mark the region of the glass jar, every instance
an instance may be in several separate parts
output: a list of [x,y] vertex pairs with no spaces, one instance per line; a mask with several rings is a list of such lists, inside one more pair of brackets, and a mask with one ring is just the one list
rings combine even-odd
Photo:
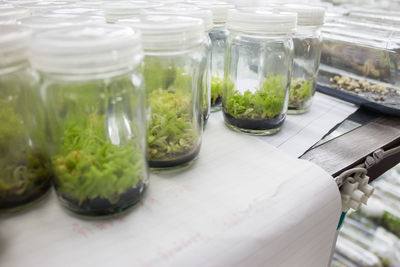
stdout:
[[122,211],[138,202],[141,198],[148,183],[148,173],[146,159],[144,100],[143,82],[138,67],[142,60],[143,54],[139,34],[128,27],[105,25],[74,26],[37,33],[31,41],[31,64],[38,72],[42,81],[41,85],[47,110],[48,122],[48,131],[50,135],[49,146],[54,172],[54,184],[59,199],[63,206],[79,214],[94,216],[108,215]]
[[147,95],[148,109],[148,124],[147,137],[149,166],[155,170],[165,170],[176,169],[189,166],[199,153],[203,127],[202,104],[203,92],[202,85],[207,59],[204,51],[204,26],[202,20],[188,17],[149,15],[137,20],[124,20],[119,22],[140,30],[143,36],[143,45],[145,54],[143,70]]
[[283,10],[290,12],[295,12],[298,16],[296,33],[293,37],[294,49],[294,59],[289,101],[288,108],[288,114],[301,114],[307,112],[311,106],[313,97],[315,92],[321,53],[322,43],[322,37],[320,29],[324,22],[324,8],[304,5],[293,5],[295,4],[282,7]]
[[248,8],[239,10],[228,10],[227,27],[230,33],[228,38],[226,54],[225,81],[223,96],[223,113],[226,125],[234,130],[257,135],[268,135],[278,132],[285,119],[287,111],[288,94],[293,60],[293,46],[292,35],[296,26],[296,14],[282,12]]
[[225,55],[226,46],[226,42],[228,35],[228,31],[226,28],[226,24],[227,14],[228,10],[234,8],[234,5],[229,3],[223,2],[215,2],[193,1],[189,1],[197,6],[204,8],[209,8],[212,12],[214,25],[212,29],[209,33],[211,41],[211,94],[210,98],[211,106],[211,112],[221,111],[222,95],[224,84]]
[[0,64],[0,212],[7,212],[17,210],[33,203],[40,199],[50,189],[51,175],[50,161],[46,151],[46,140],[44,111],[38,88],[38,77],[33,74],[27,62],[27,47],[30,31],[15,25],[0,25],[0,53],[1,57]]
[[193,5],[185,3],[177,3],[170,7],[160,7],[152,9],[143,10],[143,14],[152,15],[175,16],[186,16],[203,20],[204,25],[205,29],[204,36],[204,52],[206,57],[206,61],[202,62],[207,66],[200,68],[205,70],[202,79],[201,83],[201,87],[203,91],[202,106],[202,111],[204,119],[204,125],[206,124],[210,114],[211,110],[211,59],[212,45],[210,37],[210,33],[213,27],[213,18],[211,10],[197,7]]

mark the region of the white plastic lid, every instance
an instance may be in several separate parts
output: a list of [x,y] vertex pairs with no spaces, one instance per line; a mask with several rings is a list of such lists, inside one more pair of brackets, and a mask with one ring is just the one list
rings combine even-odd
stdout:
[[282,6],[283,11],[293,12],[297,13],[298,16],[297,21],[297,25],[302,26],[319,26],[324,24],[325,10],[323,7],[295,4],[289,4]]
[[83,16],[63,14],[48,14],[42,15],[34,16],[20,20],[19,23],[21,25],[29,28],[36,32],[45,30],[56,29],[61,27],[65,27],[79,25],[84,25],[92,23],[94,21],[88,16]]
[[105,17],[108,22],[115,22],[120,19],[125,19],[134,16],[140,15],[143,9],[147,9],[160,7],[162,4],[143,1],[115,1],[111,2],[107,2],[104,6],[104,11]]
[[54,13],[51,11],[42,15],[43,17],[56,18],[56,19],[65,18],[66,20],[70,20],[71,19],[77,23],[72,24],[70,25],[75,25],[83,23],[84,24],[88,24],[97,23],[102,24],[106,23],[104,16],[96,15],[89,15],[81,14],[83,15],[73,14],[64,14]]
[[227,18],[228,10],[231,9],[235,8],[235,5],[230,3],[224,2],[211,2],[195,0],[193,1],[189,1],[187,2],[192,3],[198,7],[210,9],[212,11],[213,21],[216,24],[221,24],[226,23]]
[[132,27],[132,28],[140,30],[142,34],[143,47],[145,51],[184,50],[204,42],[204,25],[201,19],[177,16],[168,16],[150,15],[148,16],[144,16],[139,19],[127,19],[118,21],[118,23]]
[[228,11],[227,26],[228,29],[233,30],[250,33],[269,34],[289,34],[294,32],[296,28],[297,14],[288,12],[282,12],[268,8],[241,8],[239,9],[231,9]]
[[51,10],[51,13],[59,14],[63,14],[82,15],[103,16],[104,16],[104,11],[100,9],[91,8],[87,7],[69,7],[71,8],[66,8]]
[[105,24],[101,25],[75,26],[46,31],[34,35],[30,43],[30,61],[33,67],[44,72],[66,74],[92,74],[109,72],[137,66],[140,62],[143,56],[140,33],[130,28],[119,25],[112,25]]
[[56,1],[58,2],[39,1],[37,2],[30,3],[24,4],[18,4],[19,6],[30,10],[31,12],[31,14],[42,14],[54,9],[65,8],[69,6],[71,4],[67,2]]
[[27,9],[16,7],[11,6],[13,5],[2,5],[4,6],[0,6],[0,20],[13,20],[15,21],[20,19],[25,18],[30,16],[30,11]]
[[75,6],[81,7],[94,8],[99,8],[103,9],[104,2],[100,0],[88,0],[84,1],[80,1],[75,3]]
[[180,4],[187,3],[187,1],[185,0],[152,0],[151,2],[157,3],[167,6],[167,5],[171,5]]
[[27,60],[28,43],[31,32],[30,30],[20,26],[16,25],[0,25],[0,59],[0,68],[11,67],[19,64]]
[[17,22],[14,18],[10,17],[0,17],[0,25],[10,25],[17,24]]
[[42,1],[40,0],[4,0],[4,2],[12,4],[16,6],[28,4],[32,4],[37,3]]
[[202,19],[204,24],[205,31],[208,31],[212,29],[213,25],[212,13],[211,10],[200,8],[193,5],[187,5],[174,5],[170,7],[161,7],[152,9],[144,10],[143,14],[149,15],[182,16],[186,16],[194,18]]

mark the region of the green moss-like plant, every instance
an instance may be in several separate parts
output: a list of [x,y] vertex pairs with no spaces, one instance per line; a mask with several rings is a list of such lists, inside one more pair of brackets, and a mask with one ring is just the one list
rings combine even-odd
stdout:
[[[23,118],[21,94],[25,93],[20,90],[25,89],[10,85],[8,88],[7,84],[0,83],[0,209],[5,209],[14,208],[20,205],[26,204],[42,195],[50,186],[51,173],[50,162],[43,150],[35,146],[37,140],[34,131],[40,131],[39,126],[36,125],[38,129],[29,129],[27,121],[28,118]],[[30,114],[30,120],[37,114]],[[35,120],[38,125],[39,121],[37,116]],[[31,88],[25,88],[28,90],[34,90]]]
[[198,136],[191,113],[192,103],[190,96],[181,91],[159,89],[151,92],[148,97],[148,101],[151,108],[151,117],[149,122],[147,139],[148,143],[148,154],[150,160],[172,160],[180,157],[192,152],[196,149],[197,145]]
[[292,79],[290,88],[289,107],[293,107],[298,108],[302,107],[312,96],[313,94],[313,83],[312,81],[308,81],[308,82],[300,78],[295,78],[297,79]]
[[211,104],[212,106],[219,105],[222,101],[222,96],[224,88],[224,86],[227,86],[229,91],[231,91],[232,90],[234,86],[233,82],[229,81],[225,85],[225,81],[217,76],[213,76],[211,82]]
[[[134,106],[138,105],[138,97],[128,78],[122,77],[115,77],[108,84],[101,80],[84,83],[73,83],[58,85],[48,88],[48,98],[51,102],[50,115],[50,125],[54,144],[52,162],[54,167],[56,192],[78,209],[91,210],[91,201],[102,199],[107,202],[109,206],[114,205],[118,206],[123,194],[137,190],[125,199],[124,205],[127,206],[138,200],[140,195],[139,190],[147,182],[144,150],[140,143],[140,134],[133,118]],[[113,133],[118,136],[117,141],[113,138]]]
[[242,94],[238,90],[232,91],[229,87],[225,102],[224,110],[234,118],[249,119],[267,119],[275,117],[282,113],[283,111],[285,100],[285,89],[282,88],[282,79],[281,75],[277,75],[269,74],[266,80],[263,84],[261,88],[257,89],[253,94],[249,89]]
[[121,195],[129,189],[134,188],[138,185],[139,181],[143,181],[143,156],[141,152],[137,147],[134,140],[122,146],[114,145],[107,139],[104,128],[105,124],[105,117],[93,114],[84,119],[70,118],[66,121],[63,140],[59,154],[53,157],[53,162],[58,193],[71,199],[77,200],[81,205],[84,200],[99,198],[107,199],[112,204],[117,203]]
[[211,83],[211,105],[214,106],[219,104],[220,102],[221,104],[223,89],[223,84],[224,86],[223,80],[216,76],[212,76]]
[[[174,64],[174,59],[166,60],[162,61],[158,58],[146,57],[143,71],[146,88],[148,105],[151,111],[147,130],[148,158],[152,167],[152,162],[159,161],[165,162],[178,160],[190,155],[196,151],[198,144],[200,125],[195,125],[202,121],[200,115],[205,117],[208,113],[208,102],[205,98],[207,92],[201,87],[205,85],[204,77],[199,77],[196,85],[199,91],[193,91],[195,81],[192,80],[193,77],[183,68],[177,68]],[[196,121],[193,109],[196,105],[200,113]],[[198,103],[192,103],[196,99],[202,100]]]

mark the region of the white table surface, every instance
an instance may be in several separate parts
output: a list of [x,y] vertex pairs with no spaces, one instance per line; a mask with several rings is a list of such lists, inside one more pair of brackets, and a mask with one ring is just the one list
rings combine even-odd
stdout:
[[321,138],[328,130],[354,110],[354,106],[317,94],[313,108],[307,115],[290,116],[281,133],[272,137],[257,138],[233,132],[227,129],[220,120],[220,114],[213,114],[207,126],[199,158],[190,169],[174,174],[152,175],[150,186],[142,202],[125,215],[105,220],[86,220],[73,216],[60,207],[53,191],[48,198],[30,210],[7,217],[0,217],[0,266],[10,267],[61,266],[248,266],[296,266],[319,267],[327,265],[340,213],[340,194],[331,177],[320,168],[308,162],[296,159],[299,154]]

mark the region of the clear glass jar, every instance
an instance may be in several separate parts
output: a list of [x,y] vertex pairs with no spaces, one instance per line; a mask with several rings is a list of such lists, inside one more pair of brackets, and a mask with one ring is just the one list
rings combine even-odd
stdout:
[[148,174],[146,158],[144,97],[143,82],[138,67],[142,60],[143,54],[140,42],[140,34],[127,27],[106,24],[95,26],[75,26],[42,32],[35,35],[31,42],[31,64],[39,73],[42,81],[41,85],[47,110],[50,150],[54,172],[54,185],[60,201],[62,205],[81,215],[99,216],[118,213],[137,203],[141,198],[148,183]]
[[213,15],[211,10],[197,7],[191,4],[185,3],[177,3],[169,7],[166,6],[150,9],[143,10],[143,14],[150,15],[175,16],[186,16],[200,19],[203,21],[205,29],[204,36],[205,39],[204,44],[204,52],[206,57],[206,61],[202,62],[207,65],[200,69],[205,69],[201,83],[201,87],[203,91],[202,106],[202,111],[204,119],[204,125],[206,124],[210,114],[211,110],[211,64],[212,42],[210,38],[210,34],[213,27]]
[[321,27],[324,22],[324,8],[305,5],[293,5],[295,4],[282,7],[285,11],[297,13],[298,17],[297,24],[297,29],[296,33],[293,37],[294,49],[294,59],[289,101],[288,108],[288,114],[301,114],[308,111],[312,103],[312,99],[315,93],[321,54],[322,42]]
[[266,135],[273,134],[279,131],[286,117],[290,79],[293,60],[293,46],[292,35],[296,26],[296,13],[275,12],[259,9],[250,9],[229,10],[228,15],[227,27],[230,33],[228,38],[226,55],[225,80],[223,95],[223,111],[225,122],[230,129],[256,135]]
[[216,24],[210,34],[212,44],[211,67],[211,111],[214,112],[221,110],[222,100],[222,96],[224,85],[225,54],[227,38],[228,38],[228,31],[225,26],[225,24]]
[[0,25],[0,52],[1,56],[0,67],[0,212],[7,212],[20,209],[39,200],[50,189],[51,175],[50,161],[46,151],[45,117],[39,91],[38,80],[29,67],[27,60],[27,47],[30,31],[24,28],[11,25]]
[[124,20],[119,22],[130,26],[141,31],[143,35],[143,43],[145,55],[143,70],[147,95],[148,109],[148,125],[147,136],[149,165],[154,170],[168,170],[182,168],[190,165],[199,153],[203,128],[202,102],[203,94],[202,82],[206,68],[206,60],[204,40],[204,26],[202,20],[188,17],[150,15],[137,20]]
[[206,8],[212,11],[214,25],[209,34],[211,41],[211,93],[210,91],[211,112],[215,112],[221,110],[222,99],[222,95],[224,84],[225,56],[226,45],[226,41],[228,36],[228,31],[226,28],[226,24],[227,14],[228,10],[234,8],[234,5],[229,3],[223,2],[209,2],[194,0],[188,2],[192,3],[202,8]]

